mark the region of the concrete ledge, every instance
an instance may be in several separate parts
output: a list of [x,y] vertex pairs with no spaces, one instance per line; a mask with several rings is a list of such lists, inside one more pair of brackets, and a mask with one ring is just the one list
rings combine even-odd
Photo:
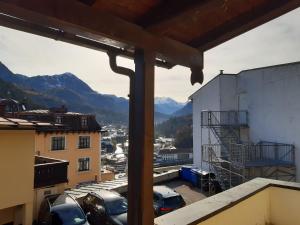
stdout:
[[157,225],[187,225],[198,224],[206,220],[223,211],[232,207],[246,199],[265,189],[269,187],[279,187],[283,188],[296,190],[300,190],[300,184],[298,183],[287,182],[260,178],[257,178],[253,180],[238,186],[226,191],[205,199],[160,217],[156,218],[154,223]]
[[[122,194],[127,192],[128,184],[127,177],[123,177],[125,178],[115,180],[97,183],[83,185],[77,188],[71,189],[64,192],[68,194],[79,200],[83,197],[88,193],[100,189],[104,189],[118,192],[118,193]],[[168,181],[179,177],[179,170],[174,169],[163,173],[153,175],[154,184],[156,184]]]

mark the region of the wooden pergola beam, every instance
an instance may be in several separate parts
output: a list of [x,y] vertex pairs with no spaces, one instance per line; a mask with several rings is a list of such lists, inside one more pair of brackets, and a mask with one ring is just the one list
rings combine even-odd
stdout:
[[206,2],[213,1],[211,0],[184,0],[186,1],[178,0],[166,0],[162,1],[156,6],[144,15],[137,19],[136,23],[143,27],[151,29],[152,28],[157,27],[158,29],[163,26],[165,27],[166,24],[170,24],[174,21],[177,20],[183,16],[183,15],[195,10],[198,7],[205,4]]
[[193,40],[188,44],[199,49],[202,51],[205,51],[214,47],[250,30],[274,19],[300,6],[300,0],[273,0],[271,1],[267,1],[263,4],[258,7],[251,10],[237,17],[235,17],[229,21],[215,28],[209,32]]
[[[134,59],[134,52],[129,49],[123,49],[104,44],[100,42],[82,37],[74,35],[47,27],[36,25],[24,20],[2,14],[0,14],[0,26],[2,26],[41,36],[68,43],[88,48],[99,51],[106,52],[106,53],[111,52],[115,53],[119,56],[131,59]],[[169,69],[175,65],[168,62],[156,59],[155,65],[161,67]]]
[[[175,24],[176,24],[182,21],[182,19],[187,18],[194,14],[196,12],[200,13],[213,8],[221,7],[224,2],[221,0],[190,0],[180,1],[173,3],[173,1],[167,1],[166,3],[155,9],[143,18],[142,17],[140,23],[149,31],[153,32],[157,34],[162,34]],[[152,16],[156,19],[151,19]]]
[[36,25],[50,27],[57,29],[70,34],[80,36],[98,41],[102,43],[125,48],[138,48],[156,52],[156,57],[171,63],[182,65],[188,67],[203,67],[203,52],[177,41],[164,37],[155,35],[134,24],[128,22],[109,14],[97,10],[76,1],[68,0],[0,0],[0,13],[7,14],[32,23]]

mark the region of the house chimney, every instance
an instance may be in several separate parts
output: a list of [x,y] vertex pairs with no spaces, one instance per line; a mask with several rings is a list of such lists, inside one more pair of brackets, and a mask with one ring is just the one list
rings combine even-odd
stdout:
[[220,75],[222,75],[224,71],[225,70],[220,70]]

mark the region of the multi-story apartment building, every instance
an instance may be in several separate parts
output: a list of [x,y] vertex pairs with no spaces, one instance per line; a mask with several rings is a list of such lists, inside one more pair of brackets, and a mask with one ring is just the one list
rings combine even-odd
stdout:
[[74,187],[78,184],[88,182],[93,182],[102,180],[100,176],[101,162],[100,158],[101,152],[100,140],[101,136],[100,132],[101,128],[94,115],[71,112],[68,112],[67,108],[63,106],[58,108],[52,108],[48,110],[26,110],[25,106],[14,100],[10,99],[2,99],[0,102],[0,116],[15,117],[32,121],[38,121],[53,124],[51,128],[43,126],[37,127],[35,135],[35,153],[38,155],[66,160],[69,162],[68,177],[69,178],[68,187]]
[[94,115],[85,114],[70,112],[64,107],[47,110],[42,110],[22,111],[18,113],[18,117],[32,121],[42,121],[51,123],[56,125],[53,129],[37,128],[35,136],[35,153],[38,155],[66,160],[69,162],[68,177],[68,187],[74,187],[80,183],[100,181],[100,162],[101,164],[100,156],[101,152],[100,139],[100,133],[101,127],[97,122]]
[[[245,180],[258,176],[289,180],[300,180],[300,158],[299,145],[300,119],[299,115],[300,101],[300,62],[241,71],[237,74],[221,74],[217,76],[193,94],[190,98],[193,104],[193,142],[194,164],[205,169],[214,170],[224,182],[229,180],[228,170],[234,171],[231,178],[238,174]],[[226,170],[227,175],[220,171],[221,166]]]
[[61,193],[65,190],[65,185],[68,179],[67,177],[68,163],[67,161],[50,158],[35,156],[35,144],[36,128],[41,129],[42,126],[45,129],[52,129],[55,125],[48,123],[31,122],[26,120],[0,117],[0,176],[1,180],[0,191],[0,224],[11,225],[16,224],[31,225],[33,221],[37,218],[40,203],[43,199],[45,195]]

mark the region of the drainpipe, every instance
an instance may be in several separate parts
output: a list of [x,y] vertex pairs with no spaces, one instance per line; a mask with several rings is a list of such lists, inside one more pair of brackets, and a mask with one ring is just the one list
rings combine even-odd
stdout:
[[[132,111],[134,102],[134,93],[133,89],[134,83],[134,78],[135,72],[132,70],[131,69],[120,66],[117,65],[117,61],[116,59],[118,55],[117,53],[113,52],[107,52],[107,54],[109,58],[109,63],[111,68],[113,72],[129,77],[130,82],[129,93],[128,98],[129,96],[129,140],[132,140],[132,136],[133,130],[132,132],[133,126],[132,127],[133,120],[133,115]],[[127,160],[126,171],[127,177],[128,175],[128,157]],[[129,152],[131,148],[131,144],[129,141],[128,150]]]

